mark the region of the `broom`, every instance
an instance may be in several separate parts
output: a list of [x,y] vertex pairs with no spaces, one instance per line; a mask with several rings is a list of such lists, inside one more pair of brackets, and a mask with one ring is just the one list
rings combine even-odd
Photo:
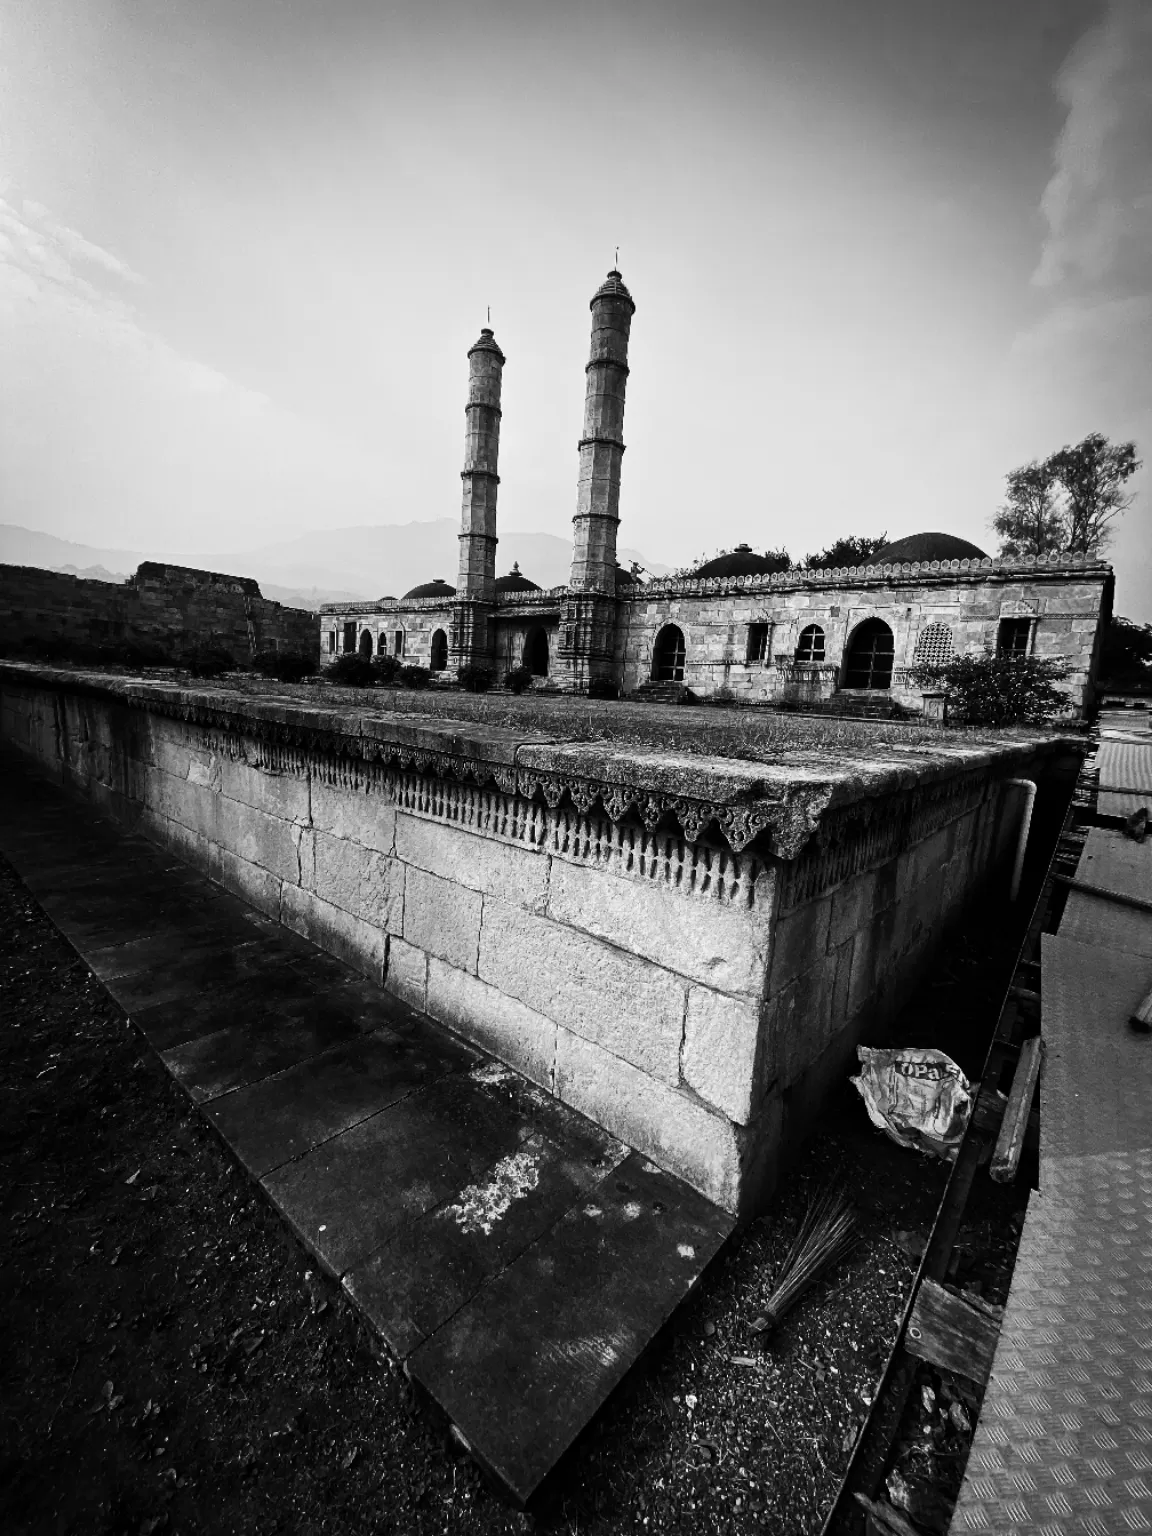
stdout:
[[775,1327],[798,1300],[825,1272],[846,1256],[860,1238],[855,1213],[844,1192],[833,1181],[810,1204],[796,1237],[783,1263],[765,1307],[765,1315],[757,1317],[751,1325],[754,1332],[761,1333]]

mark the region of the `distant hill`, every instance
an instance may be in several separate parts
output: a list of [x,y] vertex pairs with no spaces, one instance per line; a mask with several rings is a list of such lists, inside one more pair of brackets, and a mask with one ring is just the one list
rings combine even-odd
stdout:
[[[89,574],[101,567],[107,574],[98,579],[123,580],[145,559],[158,559],[256,578],[265,596],[288,605],[313,608],[322,602],[358,601],[390,594],[398,597],[414,586],[439,576],[454,585],[458,558],[458,525],[450,518],[396,525],[387,524],[314,531],[291,539],[240,552],[196,554],[168,550],[130,551],[89,546],[10,525],[0,525],[0,562]],[[497,574],[505,574],[516,561],[524,575],[546,588],[564,584],[569,577],[571,542],[552,534],[502,530],[497,555]],[[665,574],[669,567],[651,562],[634,549],[621,549],[621,563],[637,560],[653,575]]]

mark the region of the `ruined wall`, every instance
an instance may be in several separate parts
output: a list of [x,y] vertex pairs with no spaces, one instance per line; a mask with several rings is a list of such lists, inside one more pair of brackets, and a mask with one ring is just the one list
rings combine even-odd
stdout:
[[[1056,749],[1019,747],[930,765],[902,761],[875,798],[847,802],[849,778],[820,783],[810,769],[775,831],[767,820],[787,797],[778,785],[761,808],[717,802],[725,782],[757,784],[721,762],[698,760],[700,802],[685,800],[680,774],[663,759],[633,771],[677,792],[626,790],[590,778],[596,750],[522,745],[492,729],[470,746],[463,724],[350,718],[337,741],[331,711],[231,709],[219,693],[169,702],[156,684],[135,697],[1,667],[3,737],[126,823],[144,831],[242,897],[508,1063],[728,1209],[753,1209],[770,1190],[784,1136],[798,1134],[863,1035],[876,1032],[903,997],[943,931],[1012,851],[1019,797],[1000,777],[1039,765]],[[477,766],[480,746],[507,766]],[[738,846],[707,828],[716,814]],[[805,829],[826,805],[821,839]],[[666,821],[672,809],[696,835]]]
[[0,648],[9,654],[43,644],[156,647],[173,657],[202,645],[227,649],[241,664],[251,659],[253,638],[257,649],[315,654],[315,618],[310,612],[288,608],[263,598],[255,580],[145,562],[129,583],[118,584],[85,579],[30,567],[0,565]]

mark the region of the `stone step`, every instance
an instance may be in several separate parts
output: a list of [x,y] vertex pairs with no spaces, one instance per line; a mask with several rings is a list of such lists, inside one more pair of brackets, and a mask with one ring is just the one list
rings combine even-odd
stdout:
[[127,833],[7,755],[0,757],[0,850],[317,1260],[335,1277],[420,1386],[446,1414],[477,1460],[522,1504],[527,1501],[697,1281],[734,1226],[733,1218],[574,1111],[141,838]]
[[633,700],[674,704],[680,704],[690,701],[693,696],[690,689],[683,683],[671,682],[650,682],[638,686],[631,696]]

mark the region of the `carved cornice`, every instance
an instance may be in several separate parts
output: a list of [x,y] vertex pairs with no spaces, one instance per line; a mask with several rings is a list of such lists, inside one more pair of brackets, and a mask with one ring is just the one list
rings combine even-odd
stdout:
[[1092,556],[1054,554],[1046,557],[959,559],[814,570],[796,569],[773,573],[707,578],[690,576],[653,579],[622,595],[628,600],[640,601],[663,596],[710,596],[742,592],[785,592],[816,588],[853,588],[954,582],[958,579],[972,583],[991,581],[999,583],[1013,579],[1050,580],[1081,576],[1105,580],[1113,573],[1109,563]]
[[5,662],[0,664],[0,684],[110,700],[122,706],[185,722],[214,734],[220,750],[239,757],[244,741],[255,741],[267,753],[332,771],[334,763],[359,761],[485,786],[556,808],[566,801],[585,815],[597,801],[614,824],[631,817],[649,829],[678,827],[688,842],[719,834],[736,853],[755,843],[762,851],[790,861],[803,851],[829,812],[866,804],[870,815],[887,800],[895,807],[912,790],[947,780],[1009,776],[1025,758],[1067,748],[1069,740],[1046,736],[974,746],[927,746],[863,761],[831,754],[820,760],[788,765],[588,743],[532,740],[519,731],[462,721],[304,704],[291,696],[255,695],[221,689],[185,688],[170,682]]

